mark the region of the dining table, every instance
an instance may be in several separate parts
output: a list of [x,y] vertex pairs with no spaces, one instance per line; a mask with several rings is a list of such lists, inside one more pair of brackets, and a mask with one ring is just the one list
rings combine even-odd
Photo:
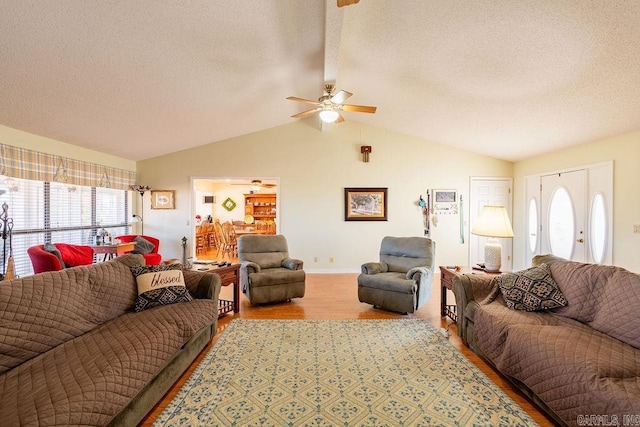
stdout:
[[234,230],[235,234],[238,236],[244,235],[259,234],[267,234],[268,231],[266,230],[258,230],[254,229],[254,230],[243,229],[241,230]]

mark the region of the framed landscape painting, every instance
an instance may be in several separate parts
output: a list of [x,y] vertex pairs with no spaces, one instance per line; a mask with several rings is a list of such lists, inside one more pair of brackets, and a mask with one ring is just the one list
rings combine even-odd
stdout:
[[345,200],[345,221],[387,221],[387,188],[344,188]]

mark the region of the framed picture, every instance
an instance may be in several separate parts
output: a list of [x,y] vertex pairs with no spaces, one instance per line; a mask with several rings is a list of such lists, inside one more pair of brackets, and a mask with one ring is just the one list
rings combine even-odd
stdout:
[[175,209],[175,201],[174,194],[176,193],[172,190],[151,190],[151,209]]
[[387,188],[344,188],[345,200],[345,221],[387,221]]
[[455,203],[457,200],[457,190],[434,190],[434,198],[436,203]]

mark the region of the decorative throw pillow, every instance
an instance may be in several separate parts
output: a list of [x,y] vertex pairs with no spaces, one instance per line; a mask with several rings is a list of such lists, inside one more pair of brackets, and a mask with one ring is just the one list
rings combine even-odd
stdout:
[[522,271],[511,273],[504,273],[494,279],[497,283],[508,307],[512,309],[528,311],[542,311],[565,306],[569,303],[558,287],[557,283],[553,279],[548,265],[543,263],[537,266]]
[[150,253],[155,249],[155,245],[147,240],[140,236],[137,236],[132,240],[136,243],[134,249],[130,253],[139,254],[146,254]]
[[62,255],[55,245],[49,243],[45,243],[43,248],[45,251],[50,253],[54,255],[59,259],[61,267],[65,269],[66,266],[62,258]]
[[185,285],[181,264],[173,264],[171,265],[137,266],[131,267],[132,273],[136,279],[138,295],[135,305],[135,311],[138,312],[151,308],[175,303],[192,301],[193,299]]
[[80,245],[61,243],[57,243],[56,247],[59,251],[66,267],[72,267],[76,266],[89,265],[93,263],[94,255],[93,249],[89,246],[85,245]]

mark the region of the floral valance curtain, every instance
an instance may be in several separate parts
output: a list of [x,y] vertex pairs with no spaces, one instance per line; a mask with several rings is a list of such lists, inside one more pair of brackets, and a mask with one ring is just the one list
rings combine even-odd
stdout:
[[4,144],[0,144],[0,175],[16,178],[52,182],[60,182],[66,184],[129,190],[131,185],[135,184],[136,178],[135,172],[105,166],[40,152]]

